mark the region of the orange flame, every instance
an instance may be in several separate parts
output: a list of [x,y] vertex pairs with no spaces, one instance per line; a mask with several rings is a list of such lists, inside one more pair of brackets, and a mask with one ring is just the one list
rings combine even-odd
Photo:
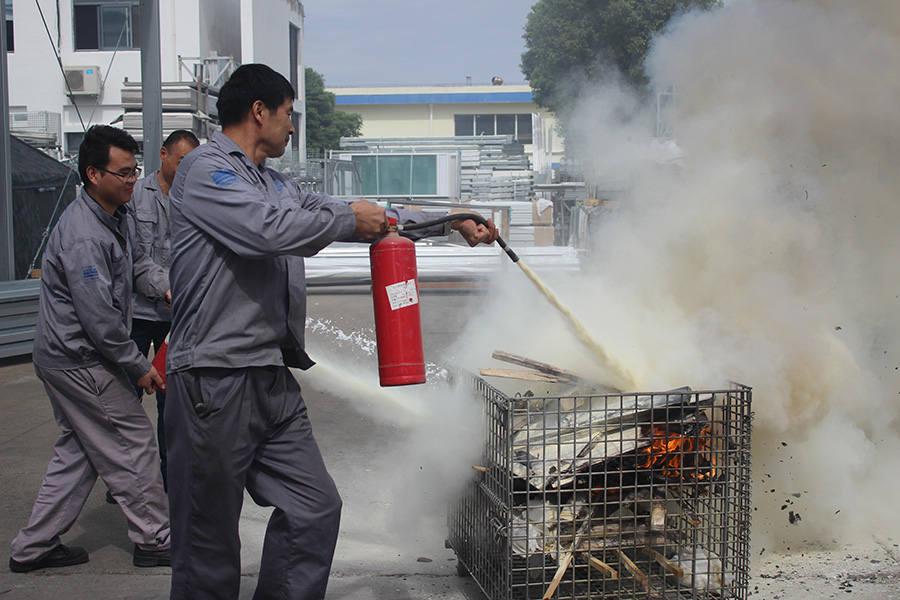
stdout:
[[659,470],[670,479],[686,481],[704,481],[716,477],[715,459],[712,453],[711,429],[707,424],[697,436],[688,436],[675,432],[669,432],[665,427],[653,426],[648,431],[652,445],[637,451],[646,455],[643,461],[638,463],[638,467]]

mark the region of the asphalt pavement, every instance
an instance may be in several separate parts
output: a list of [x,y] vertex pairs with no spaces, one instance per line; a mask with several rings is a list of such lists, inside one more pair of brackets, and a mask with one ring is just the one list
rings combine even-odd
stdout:
[[[439,447],[444,412],[424,409],[412,390],[397,397],[385,395],[371,382],[375,362],[371,298],[361,289],[323,290],[309,296],[309,345],[322,375],[308,381],[299,375],[317,439],[344,501],[341,530],[327,596],[328,600],[481,600],[485,598],[472,578],[458,575],[455,553],[446,547],[446,474],[438,470],[435,448],[422,443],[424,438]],[[167,599],[170,569],[133,567],[124,517],[117,506],[105,503],[105,486],[99,481],[74,527],[62,537],[65,544],[85,547],[91,555],[88,564],[19,575],[0,568],[0,599],[42,600],[50,598],[119,599]],[[867,600],[900,600],[900,548],[889,541],[875,541],[754,557],[748,598],[802,600],[828,598]],[[0,360],[0,538],[7,545],[27,520],[58,432],[43,388],[28,357]],[[422,293],[422,322],[430,376],[439,372],[445,350],[453,345],[467,319],[483,300],[482,293],[447,289]],[[246,497],[241,523],[242,547],[241,599],[251,599],[258,572],[263,533],[269,512]],[[155,422],[155,400],[151,396],[142,403]],[[429,402],[440,402],[440,393],[422,389]],[[416,489],[433,481],[433,489]],[[426,474],[437,470],[432,481]]]

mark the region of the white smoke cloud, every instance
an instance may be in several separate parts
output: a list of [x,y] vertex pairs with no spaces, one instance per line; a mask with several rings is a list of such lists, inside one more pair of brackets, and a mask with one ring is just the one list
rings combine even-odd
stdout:
[[[754,387],[753,544],[774,548],[862,535],[900,534],[892,506],[900,491],[900,249],[896,229],[900,223],[900,2],[887,1],[735,0],[716,10],[682,16],[656,41],[648,65],[653,85],[676,94],[669,120],[680,150],[679,167],[663,160],[654,142],[655,98],[642,117],[634,108],[642,102],[611,82],[583,94],[577,114],[580,130],[589,132],[588,176],[617,184],[628,193],[593,231],[589,273],[575,281],[541,274],[615,359],[628,367],[642,391],[689,385],[698,390],[737,381]],[[601,378],[602,370],[519,272],[499,280],[504,291],[465,339],[465,346],[483,349],[480,355],[457,350],[464,365],[477,370],[493,348],[505,349]],[[790,526],[787,512],[803,517]]]
[[[639,199],[617,234],[655,230],[659,248],[669,251],[656,272],[686,317],[709,316],[718,326],[698,333],[704,359],[716,371],[755,387],[755,482],[768,472],[778,483],[758,486],[755,499],[761,515],[753,534],[790,545],[806,539],[898,531],[885,499],[900,491],[897,478],[884,475],[900,471],[898,402],[900,255],[894,225],[900,221],[900,171],[896,170],[900,117],[895,106],[900,84],[894,74],[900,66],[900,4],[885,1],[837,2],[736,1],[719,11],[683,17],[656,44],[649,64],[654,83],[677,90],[673,121],[686,166],[677,181],[648,182],[635,191]],[[793,505],[804,517],[803,527],[784,529],[783,495],[802,493]],[[649,288],[658,282],[642,278]]]
[[[382,428],[389,427],[393,434],[379,449],[378,455],[365,458],[365,466],[378,474],[372,476],[379,490],[366,489],[362,499],[370,501],[382,491],[389,501],[383,508],[384,514],[370,517],[384,519],[384,536],[408,541],[421,534],[420,527],[429,528],[429,535],[438,526],[445,535],[446,522],[443,517],[449,499],[457,497],[472,474],[481,452],[480,405],[470,389],[456,389],[448,385],[445,372],[432,363],[426,363],[427,384],[419,386],[380,387],[375,352],[374,331],[365,329],[345,330],[342,324],[320,319],[310,319],[307,324],[307,347],[317,364],[306,371],[293,371],[301,385],[347,400],[353,409]],[[345,482],[351,495],[359,486]]]

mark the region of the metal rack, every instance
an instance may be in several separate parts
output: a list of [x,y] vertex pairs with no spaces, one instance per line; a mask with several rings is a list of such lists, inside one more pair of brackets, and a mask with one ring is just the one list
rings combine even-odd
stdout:
[[692,391],[687,388],[660,393],[600,394],[518,397],[505,394],[480,378],[463,371],[452,371],[454,380],[474,390],[483,399],[483,456],[464,494],[449,511],[449,543],[459,557],[461,573],[470,573],[490,600],[545,598],[573,599],[747,599],[749,567],[751,388],[736,384],[724,390]]

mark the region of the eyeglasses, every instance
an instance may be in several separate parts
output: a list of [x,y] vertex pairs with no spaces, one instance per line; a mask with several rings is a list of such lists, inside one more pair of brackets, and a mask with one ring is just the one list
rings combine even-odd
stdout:
[[108,174],[113,175],[125,181],[132,179],[137,180],[141,173],[141,168],[137,167],[133,170],[128,173],[123,173],[110,171],[106,169],[98,167],[93,167],[98,170]]

